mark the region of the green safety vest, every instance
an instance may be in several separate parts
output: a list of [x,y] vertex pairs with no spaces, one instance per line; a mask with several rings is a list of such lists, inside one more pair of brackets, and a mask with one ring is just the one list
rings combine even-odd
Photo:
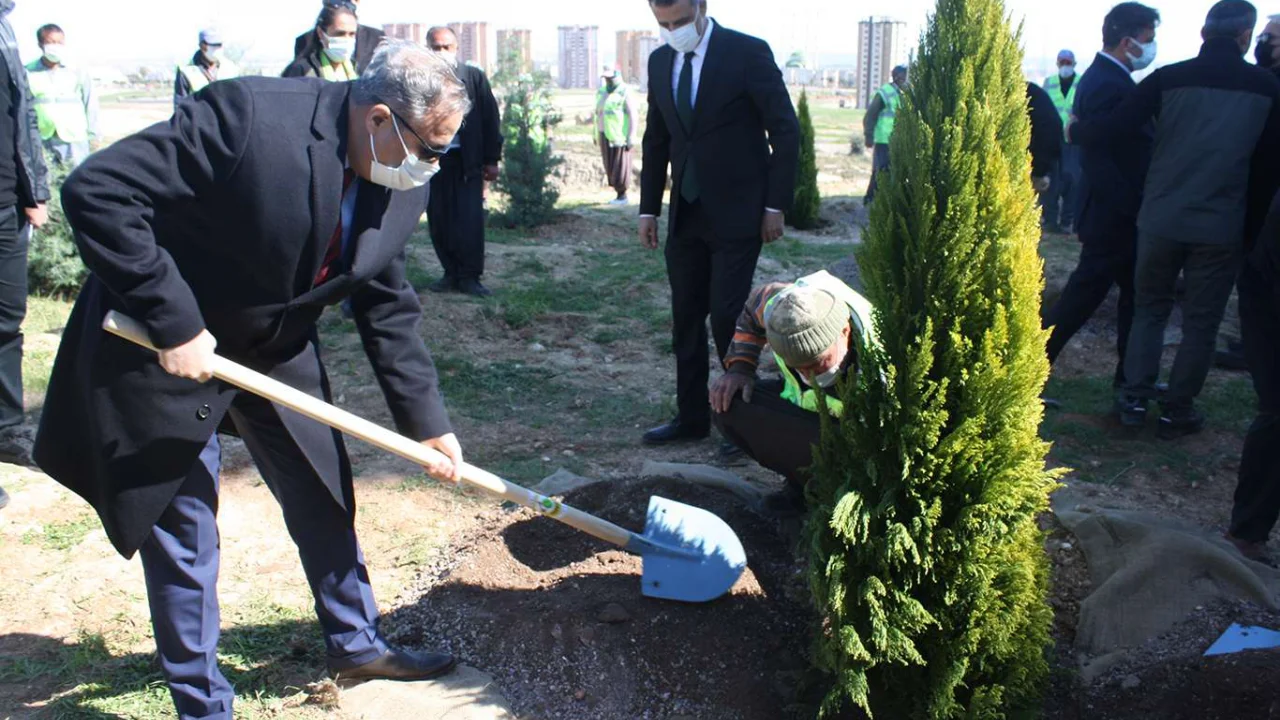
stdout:
[[[178,66],[178,69],[187,80],[190,86],[192,95],[210,84],[201,66],[193,64]],[[232,79],[239,76],[239,68],[227,59],[220,59],[218,67],[218,80]]]
[[[858,333],[865,346],[876,342],[872,321],[872,306],[865,298],[837,278],[823,270],[799,279],[789,288],[780,292],[767,302],[764,309],[764,317],[767,324],[769,314],[776,302],[796,287],[811,287],[826,291],[848,306],[854,332]],[[787,367],[781,358],[775,356],[776,363],[781,373],[784,384],[782,397],[793,404],[813,412],[818,412],[817,390],[802,384],[794,372]],[[843,404],[839,399],[827,396],[826,401],[827,409],[831,415],[838,418],[843,414]]]
[[1064,125],[1069,123],[1077,89],[1079,85],[1079,77],[1075,77],[1065,97],[1062,92],[1061,77],[1055,74],[1046,79],[1044,87],[1050,96],[1061,118]]
[[66,143],[83,142],[89,140],[89,130],[81,77],[74,71],[61,67],[50,70],[38,59],[27,66],[29,85],[33,96],[38,128],[42,140],[49,140],[56,136]]
[[628,86],[624,83],[619,83],[612,92],[602,87],[598,93],[597,104],[601,117],[601,127],[607,141],[611,146],[621,146],[626,145],[631,133],[631,118],[626,108],[628,93]]
[[891,138],[895,124],[897,111],[901,103],[901,92],[894,83],[889,83],[877,91],[883,102],[884,106],[878,117],[874,132],[874,144],[887,145]]

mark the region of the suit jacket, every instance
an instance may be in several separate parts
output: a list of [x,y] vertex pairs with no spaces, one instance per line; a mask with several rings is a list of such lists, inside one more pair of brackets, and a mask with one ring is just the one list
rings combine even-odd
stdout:
[[[1146,175],[1150,162],[1155,128],[1149,123],[1124,134],[1080,144],[1081,184],[1077,227],[1082,243],[1116,236],[1135,237],[1137,217],[1141,206]],[[1098,54],[1093,63],[1080,79],[1072,112],[1081,121],[1108,116],[1135,90],[1136,85],[1128,72],[1109,57]]]
[[[355,54],[353,59],[357,73],[362,73],[368,65],[376,49],[385,37],[384,31],[365,25],[358,25]],[[322,48],[315,33],[315,27],[295,38],[294,58],[298,60],[319,52]]]
[[[153,354],[105,333],[100,326],[106,310],[122,310],[144,323],[157,346],[173,348],[207,328],[217,340],[219,353],[320,398],[329,395],[318,353],[315,323],[325,307],[350,297],[358,331],[400,432],[418,441],[451,431],[431,358],[417,330],[422,308],[405,275],[405,246],[423,211],[425,189],[398,193],[360,182],[347,260],[341,272],[320,287],[312,286],[339,220],[351,84],[309,79],[247,78],[216,83],[179,106],[172,118],[97,152],[69,176],[62,193],[64,209],[91,277],[76,302],[56,359],[34,453],[40,467],[95,506],[115,547],[127,557],[139,547],[180,486],[238,391],[218,382],[202,384],[167,375]],[[283,408],[284,423],[337,501],[353,512],[352,491],[330,429]]]
[[682,126],[677,114],[675,93],[671,80],[677,53],[669,46],[659,47],[649,58],[650,91],[646,131],[643,138],[640,214],[659,216],[670,164],[673,176],[672,217],[668,232],[675,232],[679,202],[675,202],[687,161],[694,163],[700,188],[700,200],[717,234],[730,239],[758,237],[765,207],[786,211],[792,206],[799,151],[799,128],[795,111],[770,47],[766,42],[715,24],[703,63],[691,129]]
[[497,164],[501,158],[503,143],[498,104],[484,70],[463,63],[457,70],[457,74],[466,87],[472,106],[465,119],[456,141],[461,145],[460,149],[451,152],[442,159],[442,164],[447,165],[461,163],[464,178],[478,176],[484,166]]
[[1031,138],[1029,148],[1032,160],[1032,177],[1043,177],[1050,174],[1061,158],[1062,136],[1063,128],[1061,118],[1048,92],[1035,83],[1028,82],[1026,86],[1031,127]]
[[[8,71],[6,77],[0,79],[8,84],[11,97],[10,115],[15,132],[12,140],[16,167],[18,203],[20,207],[34,207],[50,200],[50,190],[33,98],[18,51],[17,41],[7,18],[7,12],[0,8],[0,52]],[[18,212],[20,222],[26,223],[25,214]]]

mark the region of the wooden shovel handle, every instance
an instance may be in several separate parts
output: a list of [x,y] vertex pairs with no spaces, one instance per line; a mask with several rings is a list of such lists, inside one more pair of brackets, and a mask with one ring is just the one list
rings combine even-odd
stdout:
[[[215,377],[373,445],[423,466],[447,459],[442,453],[382,427],[221,356],[215,356],[213,373]],[[463,463],[459,469],[463,482],[496,496],[532,509],[615,545],[627,546],[634,534],[626,529],[505,480],[482,469]],[[143,325],[135,320],[115,311],[108,311],[103,323],[104,330],[146,348],[157,351]]]

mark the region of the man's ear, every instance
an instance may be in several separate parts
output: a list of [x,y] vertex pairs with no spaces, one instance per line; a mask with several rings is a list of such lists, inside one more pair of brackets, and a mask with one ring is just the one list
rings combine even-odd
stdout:
[[367,132],[371,134],[375,133],[383,124],[389,121],[391,115],[388,106],[379,103],[370,107],[365,116],[365,123]]

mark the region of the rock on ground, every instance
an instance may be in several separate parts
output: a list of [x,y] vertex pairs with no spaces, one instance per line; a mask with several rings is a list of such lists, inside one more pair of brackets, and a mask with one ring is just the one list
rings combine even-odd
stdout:
[[555,473],[549,476],[530,489],[544,496],[561,496],[595,483],[600,481],[579,476],[563,468],[559,468]]
[[362,720],[386,720],[392,718],[410,718],[420,720],[516,720],[503,696],[494,685],[492,677],[472,667],[459,666],[455,672],[446,677],[431,681],[415,682],[370,681],[342,691],[339,708],[348,716]]

